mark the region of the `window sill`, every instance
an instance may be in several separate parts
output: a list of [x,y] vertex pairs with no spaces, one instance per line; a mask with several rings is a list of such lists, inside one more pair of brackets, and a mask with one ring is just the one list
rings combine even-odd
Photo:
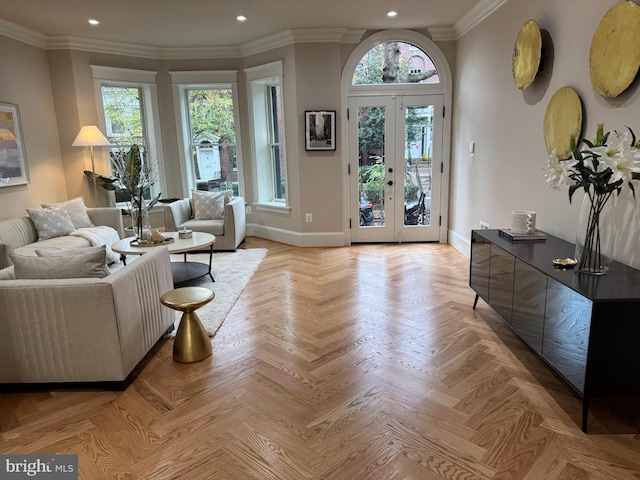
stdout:
[[253,203],[255,211],[263,211],[272,213],[283,214],[290,214],[291,208],[282,203],[276,202],[263,202],[259,203]]

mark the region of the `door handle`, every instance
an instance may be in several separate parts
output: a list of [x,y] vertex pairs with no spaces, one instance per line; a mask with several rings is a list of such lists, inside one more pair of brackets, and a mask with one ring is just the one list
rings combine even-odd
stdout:
[[393,181],[388,181],[388,185],[391,186],[393,185]]

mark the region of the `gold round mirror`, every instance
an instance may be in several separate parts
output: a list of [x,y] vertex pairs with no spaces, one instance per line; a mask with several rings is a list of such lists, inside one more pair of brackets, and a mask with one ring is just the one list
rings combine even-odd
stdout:
[[577,144],[581,134],[582,128],[582,103],[580,98],[576,92],[570,87],[563,87],[556,92],[550,101],[545,112],[544,123],[544,136],[548,153],[550,153],[555,149],[557,154],[560,159],[565,159],[571,157],[571,142],[573,138]]
[[623,1],[613,6],[602,19],[592,39],[589,57],[591,82],[597,93],[604,97],[612,98],[616,97],[625,90],[633,81],[640,67],[640,6],[631,1]]
[[536,21],[532,19],[524,23],[517,36],[513,51],[512,60],[512,67],[513,75],[516,86],[520,89],[525,89],[533,82],[539,70],[541,58],[542,46],[542,37],[540,29]]

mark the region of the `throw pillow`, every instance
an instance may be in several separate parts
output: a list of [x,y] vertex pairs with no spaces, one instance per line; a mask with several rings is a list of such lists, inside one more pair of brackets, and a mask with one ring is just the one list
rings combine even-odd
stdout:
[[94,225],[87,213],[87,209],[82,196],[67,201],[54,204],[41,204],[42,208],[47,209],[49,208],[63,206],[67,208],[68,213],[75,228],[93,227]]
[[14,264],[14,273],[16,279],[57,279],[80,278],[104,278],[106,275],[104,268],[105,260],[105,250],[100,251],[70,256],[56,257],[33,257],[14,254],[10,255],[11,259]]
[[100,252],[105,256],[105,261],[103,268],[105,272],[105,276],[111,273],[106,263],[107,259],[107,248],[105,244],[101,246],[87,247],[82,247],[67,249],[63,249],[59,250],[55,249],[36,249],[35,252],[38,257],[43,257],[47,258],[54,257],[65,257],[88,254],[89,253],[96,253]]
[[192,190],[192,197],[194,208],[194,218],[197,220],[222,220],[224,217],[224,208],[231,197],[227,191],[219,192],[209,192],[194,190]]
[[65,206],[59,207],[53,207],[45,209],[26,209],[37,231],[38,236],[38,240],[42,240],[67,235],[74,231],[75,228]]

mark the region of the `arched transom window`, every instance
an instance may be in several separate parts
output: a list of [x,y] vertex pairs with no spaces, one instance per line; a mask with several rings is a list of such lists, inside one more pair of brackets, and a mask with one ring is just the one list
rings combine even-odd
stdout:
[[363,56],[356,68],[352,80],[352,85],[374,85],[394,83],[415,84],[436,84],[440,83],[438,72],[431,58],[420,48],[410,43],[399,41],[387,41],[376,46]]

